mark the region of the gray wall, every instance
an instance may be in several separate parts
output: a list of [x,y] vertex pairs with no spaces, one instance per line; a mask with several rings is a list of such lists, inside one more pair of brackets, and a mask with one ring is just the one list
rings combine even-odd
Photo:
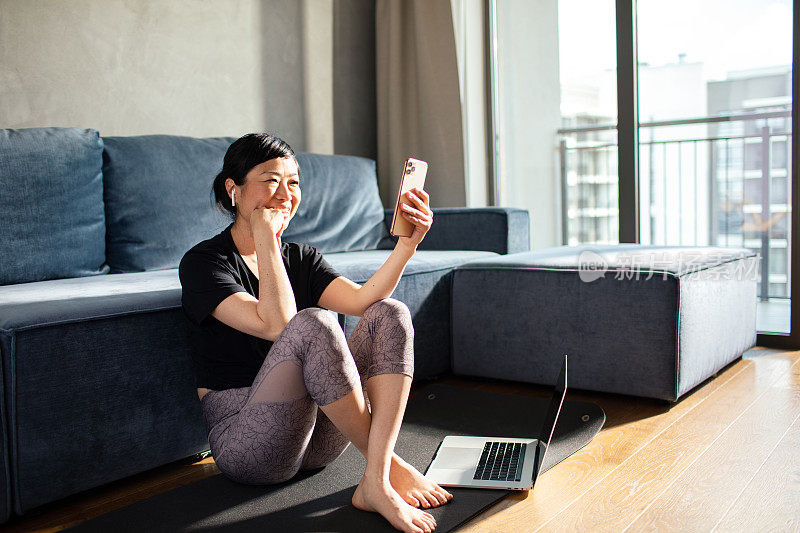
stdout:
[[375,158],[374,6],[370,0],[174,0],[157,2],[149,0],[0,0],[0,127],[78,126],[98,129],[102,135],[130,135],[156,133],[199,136],[238,135],[251,131],[268,131],[283,137],[297,150],[349,153]]

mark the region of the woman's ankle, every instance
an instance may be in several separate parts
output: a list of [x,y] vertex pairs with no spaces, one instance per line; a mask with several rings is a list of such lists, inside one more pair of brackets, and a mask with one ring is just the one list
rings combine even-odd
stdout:
[[409,464],[397,454],[398,453],[393,452],[391,458],[390,466],[398,465],[399,466],[405,466]]
[[373,465],[368,461],[363,477],[373,481],[377,481],[381,483],[389,484],[389,474],[390,470],[389,465]]

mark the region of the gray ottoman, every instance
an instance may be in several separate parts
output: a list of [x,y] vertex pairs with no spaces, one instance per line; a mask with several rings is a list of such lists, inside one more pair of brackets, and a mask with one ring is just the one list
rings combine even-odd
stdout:
[[569,354],[569,387],[657,398],[674,401],[734,360],[756,342],[755,320],[759,256],[749,250],[707,247],[664,247],[633,245],[602,246],[584,245],[538,250],[465,263],[454,270],[452,297],[452,367],[455,374],[550,384],[559,369],[562,354]]

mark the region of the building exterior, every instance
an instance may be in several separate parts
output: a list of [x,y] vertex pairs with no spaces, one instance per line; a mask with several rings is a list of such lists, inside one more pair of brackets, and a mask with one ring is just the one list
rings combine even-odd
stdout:
[[790,206],[791,66],[731,72],[725,80],[708,82],[708,115],[736,116],[745,114],[768,115],[752,120],[708,124],[709,137],[717,139],[713,161],[710,170],[716,189],[716,200],[713,205],[714,244],[745,247],[762,252],[762,275],[768,278],[768,285],[762,285],[761,297],[789,297],[789,236]]
[[[790,148],[791,66],[732,72],[721,81],[707,81],[702,63],[687,63],[681,58],[675,63],[659,66],[639,65],[640,112],[640,235],[644,244],[741,246],[761,252],[765,260],[760,294],[763,298],[788,296],[788,232],[790,216]],[[598,81],[610,87],[566,86],[562,89],[562,128],[559,132],[563,205],[563,239],[566,244],[618,242],[616,101],[607,96],[614,93],[614,72]],[[740,120],[736,118],[753,113],[760,118]],[[676,119],[693,119],[686,123]]]

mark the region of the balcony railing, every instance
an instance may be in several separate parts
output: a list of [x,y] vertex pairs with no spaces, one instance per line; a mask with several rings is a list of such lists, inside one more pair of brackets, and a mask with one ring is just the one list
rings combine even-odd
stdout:
[[[707,117],[693,119],[640,123],[639,158],[640,235],[643,243],[673,245],[707,245],[744,247],[759,252],[761,257],[759,298],[786,297],[790,294],[789,245],[791,182],[791,149],[790,110]],[[618,189],[616,124],[599,124],[558,130],[562,200],[562,237],[565,244],[592,243],[615,243],[618,239]]]

